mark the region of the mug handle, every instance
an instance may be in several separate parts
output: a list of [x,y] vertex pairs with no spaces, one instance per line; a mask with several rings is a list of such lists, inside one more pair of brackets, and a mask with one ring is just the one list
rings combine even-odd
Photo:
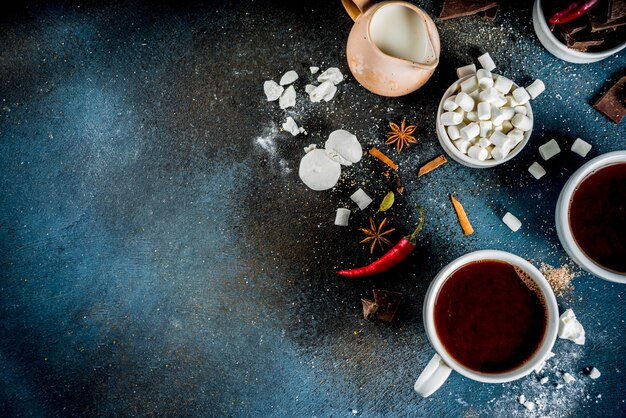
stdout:
[[370,0],[341,0],[343,5],[347,12],[355,22],[359,16],[367,11],[373,4]]
[[450,374],[452,370],[442,359],[438,354],[435,354],[426,367],[422,372],[416,381],[414,386],[414,390],[423,397],[428,397],[433,393],[443,384]]

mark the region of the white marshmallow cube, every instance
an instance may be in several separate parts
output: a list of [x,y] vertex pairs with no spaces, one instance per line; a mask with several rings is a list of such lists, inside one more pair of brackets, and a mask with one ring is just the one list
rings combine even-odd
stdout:
[[508,142],[502,146],[497,146],[492,150],[491,155],[495,160],[502,160],[507,157],[507,156],[510,152],[511,148]]
[[460,138],[461,138],[460,129],[459,125],[451,125],[446,128],[448,135],[451,140],[456,140]]
[[489,103],[487,102],[480,102],[477,107],[477,111],[478,119],[482,121],[486,121],[490,119],[491,117],[491,107]]
[[468,150],[471,145],[470,141],[460,139],[452,142],[454,143],[454,144],[457,149],[464,154],[467,154]]
[[526,106],[522,105],[518,105],[514,107],[514,111],[517,113],[525,115],[527,115],[527,113],[528,111]]
[[488,151],[484,148],[477,146],[473,145],[475,146],[471,146],[468,150],[468,156],[472,158],[477,160],[482,161],[486,160],[488,156]]
[[480,131],[479,135],[482,137],[486,137],[489,136],[490,132],[493,128],[493,125],[491,121],[480,121],[479,123]]
[[499,108],[505,106],[507,103],[506,97],[504,95],[498,94],[494,100],[491,103],[495,106]]
[[374,200],[368,196],[368,195],[360,188],[350,196],[351,200],[352,200],[358,205],[359,209],[363,210],[369,206],[372,202]]
[[480,101],[488,102],[490,103],[496,100],[499,94],[497,90],[494,88],[487,88],[487,89],[480,91],[479,96]]
[[528,170],[533,177],[538,180],[539,179],[543,177],[546,173],[545,169],[538,163],[536,162],[532,162],[534,163],[529,166]]
[[478,145],[482,148],[486,148],[493,144],[489,141],[489,139],[485,137],[481,137],[478,142]]
[[457,94],[454,102],[466,112],[473,110],[475,104],[473,99],[467,94],[465,92],[461,92]]
[[491,72],[490,71],[483,68],[484,69],[481,69],[477,70],[476,75],[477,81],[478,79],[478,84],[479,88],[485,89],[493,87],[494,83],[493,76]]
[[507,133],[507,137],[509,137],[514,143],[516,145],[523,141],[525,133],[517,128],[515,128],[513,129]]
[[441,115],[440,120],[440,121],[444,126],[457,125],[463,121],[463,115],[459,113],[453,112],[446,112]]
[[521,228],[522,224],[520,220],[519,219],[509,212],[507,212],[502,219],[503,222],[514,232],[516,232]]
[[505,97],[505,98],[507,101],[506,105],[510,107],[513,107],[520,106],[520,105],[514,98],[511,94],[507,94]]
[[456,68],[457,76],[460,79],[466,76],[471,75],[476,73],[476,68],[475,64],[470,64],[462,67]]
[[349,217],[351,212],[349,209],[343,208],[338,208],[336,212],[336,215],[334,224],[338,226],[348,226],[349,222]]
[[521,105],[525,104],[530,100],[530,96],[524,87],[519,87],[512,91],[512,93],[513,97],[517,103]]
[[526,90],[530,96],[531,99],[535,99],[537,97],[545,90],[545,85],[541,80],[537,79],[532,84],[527,87],[526,86]]
[[496,78],[494,85],[494,88],[500,92],[501,93],[506,95],[511,90],[513,83],[513,81],[507,78],[500,75]]
[[494,62],[489,53],[485,53],[477,58],[482,68],[483,68],[488,71],[493,71],[496,67],[495,63]]
[[516,113],[514,108],[510,107],[502,107],[500,110],[504,117],[504,119],[508,121],[512,119]]
[[455,100],[457,96],[456,95],[452,95],[444,101],[443,108],[444,110],[448,111],[452,111],[456,110],[459,106],[455,101]]
[[478,115],[476,111],[469,111],[471,112],[467,112],[467,113],[465,116],[466,119],[471,122],[476,122],[480,119],[478,119]]
[[501,126],[504,121],[504,116],[497,106],[492,106],[491,109],[491,120],[494,126]]
[[497,147],[501,147],[512,142],[510,138],[506,135],[499,131],[494,131],[494,133],[490,136],[489,140],[491,143]]
[[583,157],[587,157],[586,156],[593,146],[580,138],[577,138],[572,145],[571,150],[572,151],[578,154]]
[[474,122],[472,122],[460,130],[461,135],[461,139],[469,141],[470,140],[478,136],[480,132],[480,129],[478,124]]
[[517,128],[523,131],[529,131],[532,127],[533,124],[531,119],[528,116],[520,114],[515,114],[511,121],[512,125]]
[[539,147],[539,152],[541,156],[544,160],[547,160],[558,154],[560,152],[560,148],[557,142],[553,139]]
[[463,92],[468,93],[472,92],[478,88],[476,76],[471,76],[460,84],[461,90]]

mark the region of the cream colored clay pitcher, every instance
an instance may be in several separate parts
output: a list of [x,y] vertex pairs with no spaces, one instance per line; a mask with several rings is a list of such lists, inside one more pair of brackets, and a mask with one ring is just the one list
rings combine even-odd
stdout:
[[437,29],[432,19],[419,7],[403,1],[387,1],[375,4],[367,0],[342,0],[343,5],[355,23],[349,35],[346,53],[349,67],[356,80],[367,89],[376,94],[391,97],[403,96],[422,87],[432,75],[439,62],[440,42]]

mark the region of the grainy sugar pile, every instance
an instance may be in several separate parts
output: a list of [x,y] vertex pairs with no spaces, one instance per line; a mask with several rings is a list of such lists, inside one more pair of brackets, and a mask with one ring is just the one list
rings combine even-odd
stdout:
[[571,291],[575,289],[571,281],[576,277],[576,275],[571,264],[565,264],[559,267],[554,267],[546,263],[541,262],[540,270],[551,286],[556,295],[560,296]]

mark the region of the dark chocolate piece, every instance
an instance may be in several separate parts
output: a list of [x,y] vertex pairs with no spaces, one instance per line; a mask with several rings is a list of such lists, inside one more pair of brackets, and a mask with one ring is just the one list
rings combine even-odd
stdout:
[[593,106],[597,110],[603,114],[615,123],[619,124],[626,114],[626,76],[623,76],[605,93],[600,98]]
[[587,31],[583,31],[572,35],[566,35],[565,38],[567,43],[566,44],[569,48],[584,52],[590,47],[601,45],[604,41],[604,37],[599,34],[593,34]]
[[614,20],[609,22],[601,22],[595,19],[596,18],[591,18],[591,32],[596,32],[611,29],[615,29],[621,26],[626,25],[626,17],[622,17],[624,18]]
[[371,300],[362,298],[361,300],[363,311],[363,315],[366,320],[370,320],[373,319],[379,307],[377,303]]
[[499,10],[499,5],[496,6],[484,11],[482,14],[483,17],[487,20],[493,21],[496,17]]
[[498,5],[498,1],[488,0],[444,0],[442,11],[439,17],[443,20],[472,15],[488,10]]
[[566,23],[557,25],[557,27],[560,31],[563,36],[575,34],[584,30],[589,26],[589,21],[586,15],[582,17]]
[[613,21],[621,19],[626,17],[626,0],[610,0],[609,2],[606,22],[609,23]]
[[379,306],[376,314],[378,319],[387,322],[392,322],[396,315],[399,306],[402,300],[403,296],[402,294],[385,290],[374,289],[373,292],[375,303]]

